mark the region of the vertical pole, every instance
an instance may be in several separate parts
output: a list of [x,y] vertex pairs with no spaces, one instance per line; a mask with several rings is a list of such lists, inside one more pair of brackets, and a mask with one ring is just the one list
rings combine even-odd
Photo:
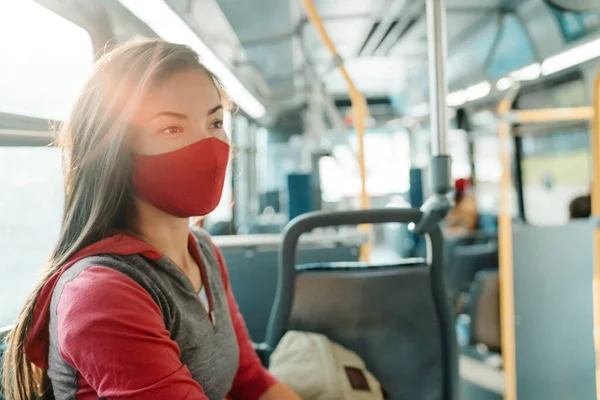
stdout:
[[451,160],[447,152],[447,138],[448,126],[446,101],[448,89],[446,73],[447,45],[445,19],[445,0],[427,0],[426,4],[427,12],[428,44],[429,78],[430,107],[431,117],[431,144],[432,154],[430,166],[430,174],[432,194],[422,207],[423,216],[414,229],[417,234],[422,234],[429,231],[431,226],[438,224],[447,214],[452,205],[447,195],[451,188]]
[[523,152],[523,138],[519,135],[514,135],[514,168],[515,184],[517,191],[518,209],[520,220],[527,223],[525,212],[524,200],[523,179],[523,170],[522,166]]
[[257,159],[256,155],[257,151],[256,141],[258,125],[254,122],[253,122],[248,125],[246,144],[246,163],[247,189],[248,213],[251,219],[254,220],[260,212],[259,197],[257,181]]
[[501,118],[499,125],[500,156],[502,167],[500,195],[499,236],[499,265],[501,336],[502,352],[504,364],[505,382],[504,400],[517,400],[517,394],[515,327],[513,249],[511,199],[512,186],[511,173],[511,152],[510,147],[511,143],[510,136],[511,125],[506,117],[512,105],[511,100],[505,99],[498,104],[498,113]]
[[448,90],[446,74],[447,46],[447,39],[445,11],[445,0],[427,0],[427,10],[429,81],[431,123],[432,141],[432,156],[444,155],[447,154],[447,134],[448,130],[447,109],[446,101]]
[[248,120],[243,115],[238,115],[233,119],[232,124],[233,134],[232,141],[236,149],[237,154],[233,161],[233,176],[235,177],[242,174],[245,179],[232,179],[235,183],[233,194],[235,207],[234,214],[235,225],[236,231],[250,222],[250,187],[252,180],[248,170],[249,162],[249,133],[250,125]]
[[600,227],[598,223],[600,216],[600,115],[600,73],[598,73],[595,81],[593,95],[593,105],[592,134],[591,143],[593,168],[592,173],[592,191],[591,195],[592,207],[592,214],[593,218],[596,222],[594,229],[594,260],[593,293],[594,338],[596,358],[596,398],[600,400]]

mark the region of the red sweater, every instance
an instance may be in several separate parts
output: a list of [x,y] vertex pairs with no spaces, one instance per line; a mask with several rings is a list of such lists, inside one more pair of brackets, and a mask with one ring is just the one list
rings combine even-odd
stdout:
[[[42,368],[48,368],[48,355],[51,350],[49,335],[51,300],[55,287],[61,288],[60,303],[56,307],[57,341],[61,359],[77,371],[77,397],[83,399],[96,399],[104,397],[111,399],[209,399],[204,390],[182,360],[182,350],[165,324],[161,309],[148,291],[130,277],[114,269],[95,264],[84,269],[65,284],[57,285],[61,276],[75,263],[95,254],[140,255],[151,260],[165,259],[160,252],[146,243],[126,235],[116,235],[92,245],[83,250],[49,280],[36,302],[33,330],[28,341],[26,351],[28,358]],[[215,246],[215,249],[230,316],[239,351],[239,362],[229,394],[234,399],[258,399],[277,381],[262,366],[253,348],[244,322],[231,290],[223,256]],[[203,264],[197,251],[191,251],[199,265]],[[197,248],[191,244],[194,239],[190,236],[190,248]]]

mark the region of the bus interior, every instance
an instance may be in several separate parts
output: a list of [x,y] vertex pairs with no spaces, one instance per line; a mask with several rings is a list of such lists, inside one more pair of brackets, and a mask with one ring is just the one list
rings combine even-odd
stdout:
[[27,296],[42,273],[59,234],[64,206],[63,171],[55,131],[68,117],[75,97],[97,59],[114,46],[141,38],[158,38],[192,47],[221,80],[235,107],[225,114],[224,127],[234,148],[220,203],[212,213],[189,222],[208,230],[227,262],[231,285],[253,342],[264,364],[287,330],[318,332],[358,353],[392,400],[600,400],[597,382],[600,317],[600,227],[594,217],[600,215],[600,72],[600,1],[578,0],[1,0],[0,5],[0,245],[4,258],[0,268],[0,340],[8,335]]

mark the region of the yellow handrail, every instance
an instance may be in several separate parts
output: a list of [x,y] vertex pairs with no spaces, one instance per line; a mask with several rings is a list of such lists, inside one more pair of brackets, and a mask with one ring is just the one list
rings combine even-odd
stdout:
[[[358,153],[357,153],[360,175],[361,184],[360,203],[360,208],[365,209],[369,208],[369,200],[366,188],[366,174],[364,150],[364,142],[365,124],[368,113],[368,108],[364,97],[356,87],[342,62],[338,67],[348,87],[348,94],[351,101],[353,123],[358,139]],[[339,57],[334,45],[329,36],[312,0],[301,0],[304,6],[308,17],[316,29],[325,45],[334,57]],[[366,245],[361,247],[361,260],[367,260],[369,255],[370,246]],[[363,229],[368,228],[363,225]]]
[[[515,319],[514,314],[514,283],[512,225],[511,198],[512,188],[510,146],[510,122],[505,118],[501,118],[499,125],[500,157],[502,166],[500,210],[499,219],[499,276],[500,294],[501,340],[505,380],[504,400],[516,400],[517,396],[516,375]],[[510,112],[512,101],[504,98],[498,105],[497,112],[502,117],[506,116]]]
[[[591,194],[592,210],[592,217],[597,221],[600,216],[600,71],[596,77],[594,85],[593,100],[593,110],[591,147],[593,171],[592,172],[592,190]],[[596,398],[600,400],[600,294],[600,227],[594,227],[594,260],[593,293],[594,341],[596,357]]]
[[[500,142],[500,155],[502,167],[500,212],[499,221],[499,265],[502,351],[504,360],[505,386],[504,400],[517,400],[517,390],[515,328],[513,244],[511,195],[512,189],[510,142],[512,125],[522,123],[539,123],[593,120],[592,153],[595,175],[600,171],[600,153],[598,135],[600,131],[599,110],[600,74],[596,82],[593,107],[554,108],[544,109],[512,110],[512,99],[502,99],[497,106],[497,112],[500,118],[498,133]],[[595,236],[594,314],[594,336],[596,351],[596,359],[600,361],[600,229],[595,229]],[[592,196],[593,215],[600,216],[600,181],[594,177]],[[600,372],[597,362],[596,373],[597,388],[600,388]]]
[[513,123],[533,123],[556,122],[579,121],[592,119],[595,110],[591,107],[574,107],[572,108],[560,108],[538,109],[516,110],[507,114],[509,119]]

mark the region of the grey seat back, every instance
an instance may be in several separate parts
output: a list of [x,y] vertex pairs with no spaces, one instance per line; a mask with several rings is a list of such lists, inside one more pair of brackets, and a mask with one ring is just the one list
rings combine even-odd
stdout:
[[480,271],[490,269],[497,269],[499,264],[497,242],[489,242],[487,243],[466,245],[462,245],[455,247],[449,265],[446,266],[447,289],[451,298],[457,295],[460,291],[468,289],[476,274]]
[[296,218],[286,228],[281,249],[277,291],[267,330],[266,347],[273,350],[287,329],[292,328],[327,334],[329,338],[357,352],[366,362],[368,367],[380,381],[392,400],[456,400],[458,393],[458,363],[455,330],[444,281],[442,236],[438,226],[429,227],[426,233],[431,244],[427,263],[422,262],[418,265],[334,265],[305,268],[296,268],[296,247],[300,235],[317,227],[377,223],[419,223],[422,213],[415,209],[369,209],[371,210],[336,212],[314,212]]
[[380,382],[391,400],[438,400],[442,398],[442,359],[440,330],[431,296],[428,268],[422,264],[418,266],[405,266],[373,268],[309,270],[298,271],[295,296],[289,323],[290,329],[323,333],[331,339],[354,351],[364,359],[368,368]]
[[488,349],[499,352],[501,348],[500,317],[499,276],[497,271],[481,271],[476,276],[470,290],[471,298],[470,314],[471,316],[471,342],[475,344],[484,344]]
[[[273,305],[277,283],[277,251],[273,249],[256,247],[248,248],[234,248],[229,247],[221,249],[227,264],[231,286],[252,340],[257,343],[264,342],[270,312]],[[298,263],[309,263],[333,261],[358,261],[358,247],[349,245],[339,244],[334,246],[308,249],[298,248]]]

